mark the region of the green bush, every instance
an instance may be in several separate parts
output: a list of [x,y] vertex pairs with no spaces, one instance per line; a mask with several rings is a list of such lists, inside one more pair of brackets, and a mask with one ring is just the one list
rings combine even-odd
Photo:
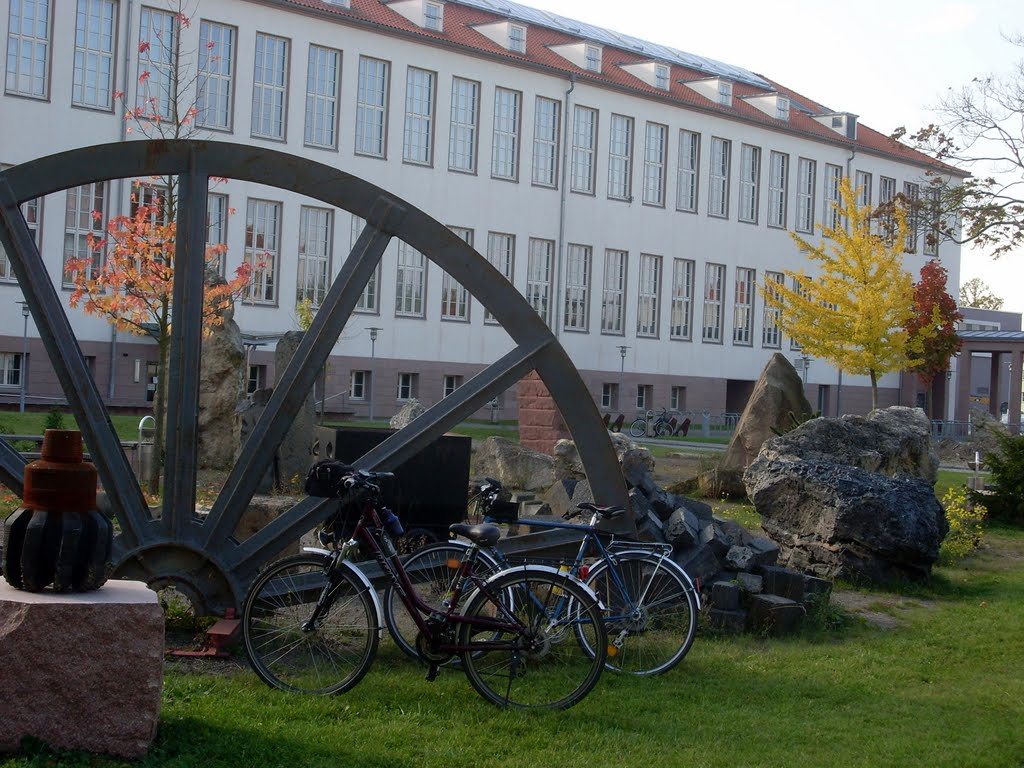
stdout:
[[969,493],[964,485],[948,488],[941,500],[949,525],[949,530],[940,547],[940,562],[948,565],[964,557],[979,545],[983,529],[982,524],[986,516],[986,507],[981,503],[969,501]]
[[982,493],[971,491],[971,500],[976,504],[982,504],[987,507],[989,519],[1015,525],[1024,525],[1024,436],[1007,434],[1000,429],[991,430],[999,444],[996,452],[985,454],[985,462],[991,471],[990,478],[992,486],[987,492]]
[[44,429],[50,429],[61,430],[65,429],[64,413],[56,407],[51,407],[47,414],[44,425]]

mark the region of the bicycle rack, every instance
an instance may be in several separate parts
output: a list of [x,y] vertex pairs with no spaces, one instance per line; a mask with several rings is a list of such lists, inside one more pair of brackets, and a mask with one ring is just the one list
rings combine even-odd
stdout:
[[[231,536],[284,434],[300,408],[392,237],[404,240],[465,286],[510,335],[515,347],[409,425],[355,461],[357,467],[386,470],[397,466],[535,369],[551,393],[577,445],[598,504],[625,504],[626,492],[612,447],[591,396],[564,349],[523,296],[486,260],[440,222],[396,196],[337,168],[280,152],[232,143],[178,140],[153,140],[103,144],[40,158],[0,172],[0,236],[53,367],[91,453],[118,526],[113,556],[114,577],[143,580],[155,589],[173,585],[190,599],[197,613],[217,616],[237,607],[250,579],[284,542],[294,540],[330,515],[335,505],[329,500],[305,498],[241,544]],[[211,176],[258,183],[309,196],[363,218],[367,223],[288,366],[206,519],[195,515],[197,421],[202,305],[208,186]],[[174,322],[170,354],[164,494],[160,510],[150,510],[109,419],[56,288],[18,206],[25,201],[99,180],[178,176],[179,209],[173,302],[180,311]],[[0,480],[20,497],[25,459],[0,438]]]

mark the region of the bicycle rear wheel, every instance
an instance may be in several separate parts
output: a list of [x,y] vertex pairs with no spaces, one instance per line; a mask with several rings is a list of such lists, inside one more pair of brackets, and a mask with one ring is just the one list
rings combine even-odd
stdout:
[[[460,570],[461,562],[470,546],[453,541],[429,545],[403,559],[404,566],[416,593],[425,603],[441,612],[446,610],[442,605],[442,601],[452,588]],[[390,583],[383,592],[382,603],[385,624],[394,641],[403,652],[415,659],[420,659],[416,646],[418,627],[399,597],[398,590]],[[500,569],[494,557],[482,550],[478,554],[473,572],[485,579]],[[466,588],[462,598],[463,605],[473,590]],[[461,611],[461,605],[456,610]]]
[[652,675],[666,672],[680,662],[692,645],[697,625],[697,604],[692,591],[677,571],[674,564],[644,553],[625,553],[617,556],[614,574],[618,575],[621,584],[616,580],[608,561],[602,561],[591,568],[586,582],[602,599],[606,607],[605,621],[608,634],[608,652],[607,665],[610,669],[634,675]]
[[[344,567],[328,573],[330,557],[311,553],[291,556],[272,564],[255,580],[243,604],[243,636],[246,653],[255,672],[268,685],[283,690],[320,694],[341,694],[359,682],[371,665],[379,643],[379,629],[376,609],[365,585]],[[329,602],[314,626],[306,626],[324,589],[330,589]]]
[[459,644],[467,649],[462,652],[463,668],[474,689],[490,702],[502,707],[566,709],[581,701],[597,683],[604,665],[607,645],[607,637],[598,605],[582,586],[569,576],[527,567],[507,570],[488,583],[488,592],[481,590],[470,600],[465,615],[471,617],[497,617],[516,624],[519,629],[499,632],[487,627],[464,624],[459,632]]
[[642,418],[638,418],[631,423],[630,428],[630,435],[633,437],[642,437],[646,436],[647,430],[647,421]]

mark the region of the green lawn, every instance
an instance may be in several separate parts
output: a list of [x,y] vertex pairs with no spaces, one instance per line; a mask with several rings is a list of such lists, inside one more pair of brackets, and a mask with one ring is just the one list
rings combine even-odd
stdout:
[[[48,416],[46,412],[34,412],[0,411],[0,434],[42,435],[45,430],[45,426]],[[110,419],[119,438],[123,441],[138,441],[138,425],[143,415],[133,415],[111,414]],[[63,412],[64,429],[73,429],[77,426],[73,415],[69,412]]]
[[[901,622],[895,630],[875,629],[848,616],[841,630],[810,630],[803,636],[782,640],[700,636],[683,664],[662,678],[638,679],[606,674],[588,699],[566,713],[498,711],[478,697],[458,670],[443,671],[437,683],[426,683],[421,668],[403,659],[387,640],[376,665],[358,687],[341,697],[321,699],[282,694],[265,688],[252,673],[227,661],[207,672],[188,671],[177,661],[166,672],[160,732],[149,757],[133,765],[220,768],[267,766],[491,767],[580,766],[793,767],[862,766],[1014,768],[1024,761],[1024,575],[1024,532],[1001,529],[987,533],[985,547],[958,567],[938,569],[931,584],[889,611]],[[76,754],[56,754],[38,748],[6,760],[0,766],[113,766],[120,762]]]

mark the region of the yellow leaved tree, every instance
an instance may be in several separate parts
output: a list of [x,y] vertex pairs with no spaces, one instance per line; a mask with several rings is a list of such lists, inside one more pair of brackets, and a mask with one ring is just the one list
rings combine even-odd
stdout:
[[760,289],[767,306],[780,311],[778,325],[810,355],[827,360],[845,372],[869,376],[872,390],[872,408],[877,408],[877,379],[884,374],[907,366],[907,332],[903,329],[912,313],[913,292],[911,275],[903,269],[902,250],[908,230],[905,211],[896,205],[887,213],[884,221],[872,220],[872,208],[857,205],[857,192],[846,176],[840,182],[840,200],[831,206],[836,215],[826,215],[837,226],[820,226],[824,238],[818,246],[793,232],[791,237],[817,268],[812,276],[802,270],[785,272],[791,279],[791,286],[772,282]]

